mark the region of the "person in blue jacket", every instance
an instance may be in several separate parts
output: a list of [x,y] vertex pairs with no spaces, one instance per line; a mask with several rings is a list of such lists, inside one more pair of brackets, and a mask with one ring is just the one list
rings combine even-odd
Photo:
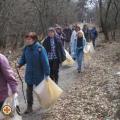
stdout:
[[98,37],[98,33],[96,29],[96,27],[94,27],[91,29],[91,33],[90,37],[92,41],[94,47],[95,49],[96,43],[96,38]]
[[76,54],[76,59],[78,66],[77,71],[78,69],[78,73],[80,73],[82,69],[82,66],[84,58],[84,51],[83,51],[86,44],[86,40],[84,36],[84,33],[81,31],[80,30],[77,34],[77,39],[75,44]]
[[23,53],[18,63],[18,68],[20,68],[24,65],[26,64],[25,81],[27,84],[27,111],[26,109],[25,114],[27,114],[33,111],[32,109],[33,101],[33,88],[34,84],[36,86],[46,77],[50,75],[50,70],[49,63],[46,51],[44,47],[38,42],[37,41],[37,37],[36,33],[32,32],[31,32],[25,36],[25,41],[27,45],[25,47],[23,51]]

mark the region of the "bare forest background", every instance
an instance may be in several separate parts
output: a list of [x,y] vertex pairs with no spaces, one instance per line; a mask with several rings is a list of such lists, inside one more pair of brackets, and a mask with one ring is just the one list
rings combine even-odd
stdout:
[[53,26],[56,24],[58,24],[62,26],[70,25],[76,22],[80,22],[80,23],[84,22],[88,23],[92,23],[96,24],[100,28],[99,32],[103,33],[105,37],[105,41],[116,40],[119,38],[120,32],[120,0],[0,0],[0,47],[5,48],[10,45],[14,50],[17,46],[23,46],[24,42],[23,37],[26,33],[30,31],[34,31],[42,37],[42,35],[45,36],[47,31],[48,27]]

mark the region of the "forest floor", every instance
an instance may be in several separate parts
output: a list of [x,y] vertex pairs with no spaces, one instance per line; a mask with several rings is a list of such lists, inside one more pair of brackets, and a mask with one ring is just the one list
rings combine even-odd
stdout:
[[[68,68],[62,68],[60,72],[59,86],[64,90],[63,94],[56,104],[51,108],[47,110],[44,110],[39,108],[39,104],[37,99],[35,95],[34,98],[34,112],[31,114],[27,115],[23,115],[23,120],[119,120],[120,118],[120,76],[115,74],[120,71],[120,43],[116,42],[108,43],[98,42],[96,49],[95,55],[94,56],[89,67],[85,69],[85,71],[81,73],[77,73],[76,66],[75,66]],[[26,106],[21,92],[19,97],[21,109],[23,111],[25,110]],[[23,77],[24,74],[24,67],[20,72]],[[13,62],[11,62],[13,67],[15,67],[14,66]],[[21,85],[20,88],[21,90]]]

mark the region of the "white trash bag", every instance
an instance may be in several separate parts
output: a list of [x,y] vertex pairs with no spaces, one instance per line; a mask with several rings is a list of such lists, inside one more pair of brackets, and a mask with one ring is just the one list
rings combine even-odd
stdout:
[[14,94],[14,95],[7,98],[4,103],[2,108],[7,105],[8,106],[10,107],[12,111],[11,111],[10,115],[7,115],[3,114],[2,110],[0,113],[0,120],[22,120],[22,117],[20,116],[20,112],[18,98],[18,94]]
[[75,62],[68,52],[69,51],[65,50],[66,56],[66,60],[61,64],[64,66],[72,66]]
[[48,108],[54,104],[58,99],[61,95],[63,91],[59,86],[58,88],[58,86],[53,80],[52,81],[50,77],[48,77],[47,80],[43,80],[34,90],[34,92],[37,96],[38,99],[41,106],[41,107],[46,108]]
[[93,56],[95,52],[93,45],[93,43],[92,42],[88,42],[84,48],[83,52],[84,50],[84,63],[85,67],[89,66]]
[[93,43],[92,42],[88,42],[84,48],[84,53],[87,53],[94,54],[95,52],[93,45]]

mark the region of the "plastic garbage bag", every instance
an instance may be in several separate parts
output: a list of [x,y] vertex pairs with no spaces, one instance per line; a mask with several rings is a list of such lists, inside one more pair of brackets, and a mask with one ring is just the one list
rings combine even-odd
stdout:
[[46,108],[48,108],[54,104],[61,95],[63,91],[59,86],[58,88],[58,85],[54,82],[52,81],[50,77],[48,77],[46,81],[46,79],[41,82],[34,90],[35,94],[36,94],[38,99],[41,106],[41,107]]
[[75,62],[68,52],[69,51],[65,50],[66,56],[66,60],[61,64],[64,66],[72,66]]
[[91,43],[90,41],[89,44],[88,42],[84,48],[84,63],[85,67],[89,66],[90,65],[90,61],[91,61],[93,56],[95,52],[93,45],[92,41]]
[[95,53],[95,50],[92,42],[89,43],[90,47],[90,53],[93,54]]
[[92,58],[90,53],[84,53],[84,66],[86,67],[90,65],[90,62]]
[[90,51],[90,46],[88,42],[87,42],[85,46],[83,51],[85,52],[83,53],[89,53]]
[[[0,120],[22,120],[22,117],[20,115],[19,103],[17,97],[18,99],[18,95],[16,94],[15,94],[11,96],[6,99],[3,105],[2,110],[0,113]],[[9,115],[5,115],[2,111],[3,111],[4,106],[6,106],[6,105],[10,107],[11,109],[11,113]]]
[[120,72],[117,72],[116,75],[119,76],[120,76]]
[[94,54],[95,52],[93,45],[93,43],[92,42],[88,42],[85,46],[84,49],[84,53]]

